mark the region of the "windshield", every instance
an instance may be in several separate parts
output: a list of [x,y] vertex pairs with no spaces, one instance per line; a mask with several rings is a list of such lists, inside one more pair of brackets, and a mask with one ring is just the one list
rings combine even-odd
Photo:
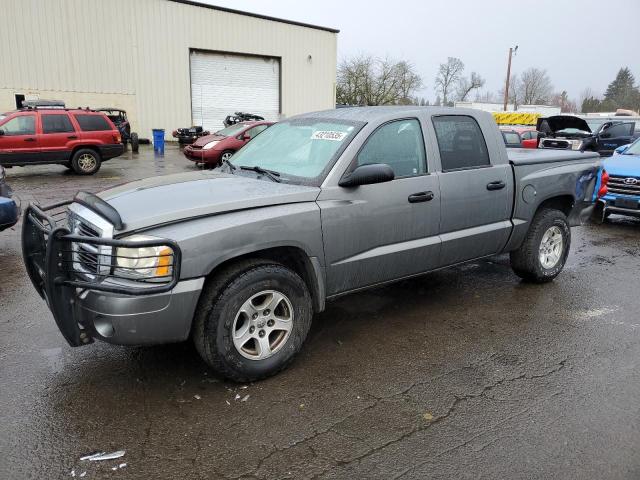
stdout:
[[640,139],[634,142],[624,153],[624,154],[631,155],[640,155]]
[[217,135],[228,136],[233,136],[237,135],[246,128],[247,128],[247,124],[239,123],[225,128],[214,133]]
[[278,123],[272,126],[263,132],[234,155],[232,161],[237,166],[259,167],[278,172],[285,178],[291,176],[300,178],[306,182],[312,182],[328,172],[336,158],[351,140],[363,124],[358,122],[316,119],[307,118]]

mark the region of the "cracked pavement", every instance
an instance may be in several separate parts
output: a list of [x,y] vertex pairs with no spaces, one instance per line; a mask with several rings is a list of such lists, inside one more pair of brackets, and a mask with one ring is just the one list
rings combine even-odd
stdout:
[[[209,372],[189,343],[145,348],[118,347],[99,343],[76,349],[67,347],[46,307],[31,286],[21,263],[18,228],[0,233],[0,478],[66,478],[86,472],[83,478],[370,479],[497,479],[635,479],[640,477],[640,279],[640,221],[614,217],[609,224],[575,227],[568,265],[556,281],[547,285],[525,285],[512,273],[504,256],[433,273],[416,279],[341,298],[316,317],[304,350],[288,370],[266,381],[242,386],[222,381]],[[8,170],[8,181],[22,201],[49,203],[69,198],[79,189],[94,191],[135,178],[194,169],[172,146],[163,158],[154,157],[146,146],[139,155],[110,160],[95,177],[78,177],[55,165]],[[80,456],[97,451],[126,450],[124,458],[102,462],[79,461]]]

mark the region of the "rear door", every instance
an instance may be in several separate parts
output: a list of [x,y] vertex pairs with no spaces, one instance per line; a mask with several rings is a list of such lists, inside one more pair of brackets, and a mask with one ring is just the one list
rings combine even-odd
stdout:
[[65,112],[46,112],[42,111],[40,115],[41,121],[41,133],[39,136],[39,142],[42,149],[41,156],[43,161],[53,162],[66,161],[70,159],[71,153],[73,146],[78,140],[78,135],[67,113]]
[[38,163],[40,160],[40,150],[37,139],[37,118],[35,113],[31,112],[21,112],[0,122],[0,130],[2,130],[2,134],[0,134],[0,164],[5,165],[23,165],[31,163]]
[[598,135],[597,140],[599,149],[598,149],[601,154],[609,155],[613,153],[614,150],[620,146],[631,143],[633,136],[635,122],[617,122],[603,129]]
[[[511,230],[510,218],[513,199],[513,184],[511,167],[506,161],[506,157],[498,156],[492,157],[488,151],[497,152],[505,146],[498,144],[500,137],[486,139],[476,119],[465,115],[439,115],[432,118],[438,145],[440,160],[440,169],[439,173],[441,197],[441,209],[440,232],[442,244],[441,266],[446,266],[467,260],[498,253],[506,243]],[[491,149],[486,146],[489,140]]]

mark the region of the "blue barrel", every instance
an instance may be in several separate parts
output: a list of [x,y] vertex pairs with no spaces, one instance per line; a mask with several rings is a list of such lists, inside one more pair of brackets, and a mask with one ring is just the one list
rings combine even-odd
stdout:
[[165,135],[165,129],[152,129],[153,135],[153,139],[154,151],[160,153],[164,154],[165,139],[164,141]]

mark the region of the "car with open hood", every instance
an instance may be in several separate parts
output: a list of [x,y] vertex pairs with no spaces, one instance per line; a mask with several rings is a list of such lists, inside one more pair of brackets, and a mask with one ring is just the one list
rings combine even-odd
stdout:
[[273,124],[275,122],[263,121],[247,121],[231,125],[210,135],[203,136],[195,140],[192,144],[185,147],[183,152],[186,158],[194,162],[198,165],[210,167],[214,167],[229,159],[250,140]]
[[616,148],[629,143],[640,136],[640,126],[635,121],[617,120],[604,121],[594,132],[585,119],[572,115],[558,115],[538,119],[536,128],[540,136],[539,148],[573,150],[582,150],[595,151],[604,156],[611,155]]
[[32,203],[26,210],[22,235],[24,262],[32,283],[49,307],[62,335],[71,346],[89,345],[95,340],[127,345],[168,343],[192,339],[205,362],[222,376],[241,382],[261,379],[280,371],[290,364],[305,342],[314,314],[324,310],[326,302],[346,294],[501,253],[509,253],[513,271],[528,282],[549,283],[562,271],[570,251],[571,228],[591,213],[599,188],[600,158],[597,153],[507,148],[491,114],[477,110],[434,107],[391,106],[347,108],[310,113],[282,120],[259,134],[219,168],[145,179],[93,194],[81,192],[67,203],[44,207]]

